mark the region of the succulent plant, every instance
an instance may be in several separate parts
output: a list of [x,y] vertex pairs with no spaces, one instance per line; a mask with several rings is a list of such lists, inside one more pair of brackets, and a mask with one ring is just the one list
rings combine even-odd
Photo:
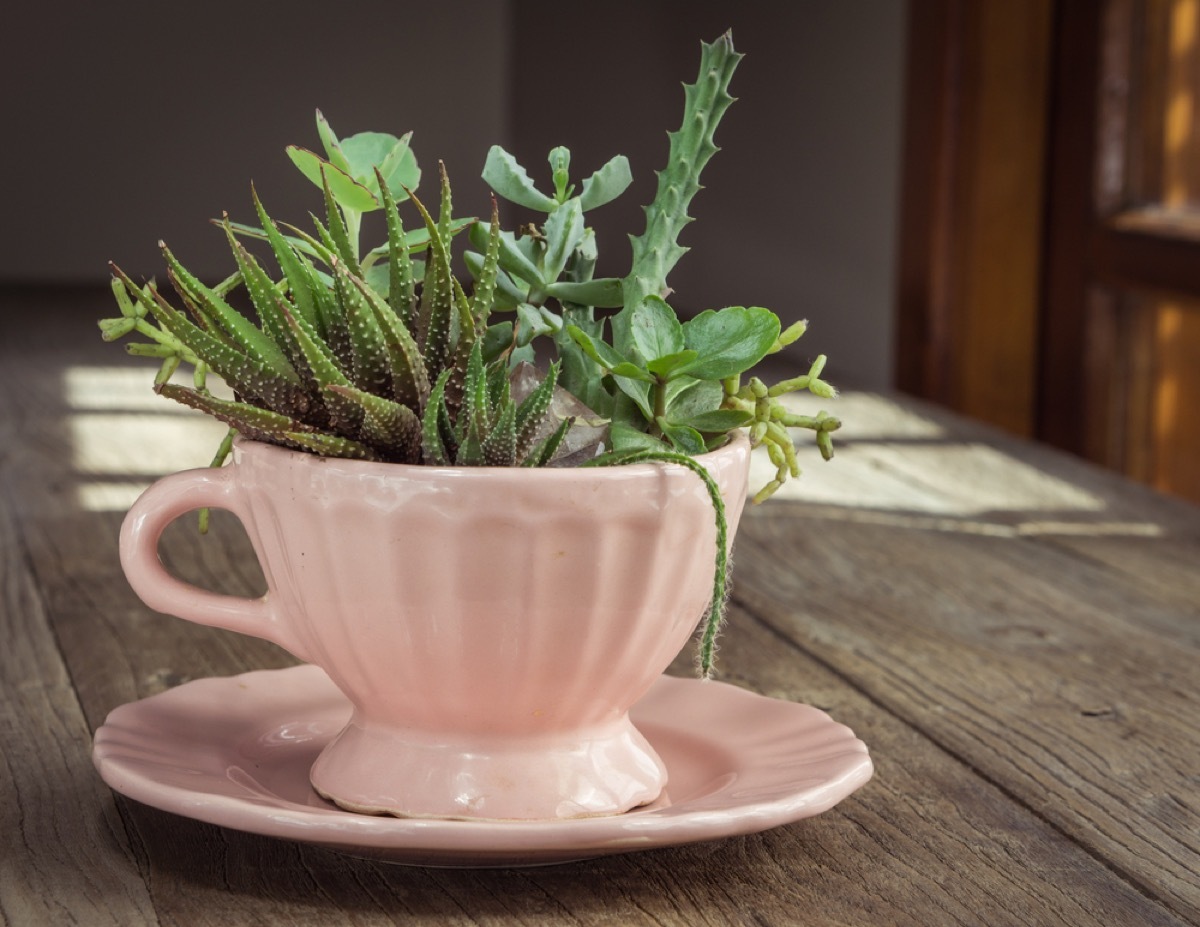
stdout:
[[[106,339],[135,331],[152,340],[129,346],[133,352],[164,357],[156,388],[161,394],[208,413],[249,437],[330,456],[412,463],[475,465],[545,464],[570,424],[566,421],[536,447],[532,441],[549,407],[558,371],[556,365],[519,405],[509,394],[507,362],[495,359],[485,364],[481,337],[490,310],[489,283],[496,274],[499,221],[493,216],[486,256],[474,297],[466,297],[450,264],[451,200],[449,181],[442,169],[440,215],[436,221],[417,198],[411,198],[424,223],[424,242],[429,252],[427,283],[418,293],[410,252],[415,245],[404,233],[388,183],[378,171],[376,187],[390,216],[387,255],[390,288],[382,296],[355,270],[357,258],[326,173],[323,186],[328,216],[308,245],[330,271],[320,272],[294,239],[286,238],[255,195],[255,207],[283,279],[277,282],[237,238],[228,220],[222,222],[237,268],[237,276],[256,312],[257,325],[234,307],[219,290],[205,286],[163,245],[169,280],[188,311],[173,307],[153,283],[139,286],[114,265],[114,289],[123,317],[102,323]],[[215,373],[235,390],[234,400],[218,398],[205,387],[208,372]],[[191,388],[168,380],[180,362],[190,362],[197,372]]]
[[[740,58],[728,33],[703,47],[699,77],[685,88],[685,106],[641,234],[631,237],[633,261],[625,277],[595,277],[598,248],[586,214],[622,195],[633,179],[627,158],[616,155],[576,187],[570,180],[570,150],[560,146],[549,153],[553,191],[543,193],[511,154],[494,145],[482,173],[495,195],[546,217],[515,232],[502,230],[495,198],[489,221],[453,218],[450,182],[441,166],[437,217],[414,195],[421,173],[406,136],[364,132],[341,141],[318,110],[317,129],[325,156],[292,145],[288,157],[323,192],[324,214],[311,232],[273,221],[254,192],[257,225],[220,220],[237,272],[215,287],[204,285],[163,245],[168,279],[185,308],[175,308],[153,282],[139,285],[113,264],[113,289],[122,315],[99,323],[107,341],[136,332],[147,340],[129,345],[129,352],[162,360],[155,387],[163,395],[202,410],[231,426],[212,464],[224,462],[234,433],[322,455],[433,465],[537,466],[555,463],[606,465],[652,460],[675,461],[697,473],[710,491],[719,530],[713,600],[701,647],[701,668],[708,675],[725,593],[724,507],[714,482],[694,456],[724,444],[730,432],[746,426],[753,445],[765,444],[778,472],[754,499],[760,502],[800,471],[788,427],[812,430],[823,457],[831,457],[836,417],[792,414],[779,398],[798,389],[831,399],[836,393],[822,378],[824,355],[805,374],[771,386],[746,374],[765,357],[802,336],[806,322],[783,329],[775,313],[760,307],[728,307],[681,320],[668,302],[667,277],[687,249],[679,243],[702,170],[717,149],[713,135],[733,99],[727,88]],[[364,252],[359,242],[363,214],[383,210],[388,240]],[[452,271],[454,237],[466,229],[471,246],[463,256],[473,279],[469,295]],[[528,386],[538,338],[551,342],[557,360]],[[266,242],[278,268],[274,274],[247,250],[245,240]],[[233,400],[216,397],[206,386],[211,372],[233,388]],[[406,231],[397,203],[408,200],[420,219]],[[233,306],[232,292],[241,289],[253,309],[255,321]],[[171,381],[183,362],[194,368],[191,387]]]
[[[561,384],[611,423],[611,460],[664,449],[691,456],[719,445],[733,429],[749,427],[752,445],[765,444],[777,474],[754,498],[761,503],[800,470],[788,427],[811,429],[824,459],[833,457],[831,435],[842,423],[831,415],[803,416],[791,412],[778,400],[787,393],[803,389],[829,399],[837,392],[820,377],[826,359],[820,355],[806,374],[769,387],[756,377],[743,384],[741,375],[803,335],[808,324],[801,321],[783,330],[775,313],[761,307],[733,307],[706,311],[683,323],[665,300],[670,293],[666,278],[687,250],[678,241],[690,219],[687,208],[700,188],[699,174],[718,149],[713,139],[720,120],[734,100],[727,88],[741,58],[728,33],[703,46],[699,76],[685,87],[685,109],[680,129],[670,133],[667,166],[658,173],[655,198],[646,208],[645,232],[632,237],[633,263],[625,278],[592,279],[597,259],[594,236],[584,223],[584,211],[604,205],[624,191],[632,180],[627,159],[617,155],[582,183],[578,196],[569,182],[570,151],[560,147],[549,152],[555,193],[539,192],[525,169],[498,146],[490,151],[483,175],[495,193],[519,205],[548,214],[544,224],[522,236],[502,235],[497,281],[508,301],[496,308],[516,308],[518,345],[544,334],[552,336],[562,365]],[[483,241],[484,229],[477,222],[470,235],[477,246]],[[468,255],[468,267],[483,269],[482,255]],[[596,308],[618,308],[611,318],[596,317]],[[559,314],[547,306],[551,297],[560,304]]]

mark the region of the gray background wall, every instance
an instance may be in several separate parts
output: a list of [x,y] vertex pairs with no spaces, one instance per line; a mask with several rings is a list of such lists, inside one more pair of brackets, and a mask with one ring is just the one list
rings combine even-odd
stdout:
[[734,304],[766,304],[788,320],[809,317],[813,329],[798,346],[797,361],[826,351],[832,375],[871,387],[889,384],[903,49],[903,0],[807,0],[739,3],[613,0],[589,5],[542,0],[324,3],[209,0],[203,6],[122,0],[117,2],[25,5],[7,15],[8,39],[0,64],[5,126],[0,166],[7,183],[0,284],[103,282],[109,258],[140,276],[160,272],[155,242],[161,237],[201,273],[218,278],[229,271],[221,237],[203,221],[224,211],[248,219],[250,178],[275,214],[300,218],[313,208],[315,190],[293,170],[282,149],[289,143],[317,147],[312,110],[319,105],[339,132],[415,130],[414,146],[426,169],[440,156],[452,174],[459,212],[484,212],[487,192],[477,177],[488,145],[499,140],[544,178],[545,153],[555,144],[570,145],[581,177],[617,152],[631,156],[636,184],[622,199],[592,216],[602,235],[602,273],[623,274],[629,254],[624,232],[642,230],[639,206],[652,196],[655,170],[665,161],[666,129],[679,127],[682,81],[694,78],[700,43],[733,26],[736,48],[748,54],[734,80],[735,103],[717,135],[723,149],[708,167],[684,241],[693,248],[672,277],[678,307],[691,310]]

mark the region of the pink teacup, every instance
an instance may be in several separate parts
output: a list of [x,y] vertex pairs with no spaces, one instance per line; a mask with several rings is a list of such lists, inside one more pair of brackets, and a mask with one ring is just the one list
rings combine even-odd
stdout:
[[[310,778],[317,791],[348,810],[411,816],[536,820],[618,813],[656,799],[666,782],[665,766],[628,718],[628,711],[685,645],[710,603],[716,545],[714,512],[702,480],[683,467],[658,464],[586,469],[440,468],[331,459],[239,439],[230,467],[179,472],[152,485],[129,511],[120,536],[122,566],[135,592],[152,608],[197,622],[265,638],[322,667],[353,704],[353,718],[313,765]],[[269,592],[259,600],[223,595],[184,583],[166,573],[156,552],[160,535],[170,521],[201,506],[228,509],[242,520],[265,574]],[[724,448],[698,458],[714,476],[726,501],[730,540],[744,506],[749,460],[748,441],[741,435]]]

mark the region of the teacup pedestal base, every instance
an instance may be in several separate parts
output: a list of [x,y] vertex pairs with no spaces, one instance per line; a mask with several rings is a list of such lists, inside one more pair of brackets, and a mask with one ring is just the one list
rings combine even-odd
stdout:
[[370,814],[474,820],[554,820],[617,814],[656,800],[668,779],[664,763],[626,715],[611,724],[579,731],[516,737],[492,735],[451,736],[401,729],[355,719],[321,752],[309,776],[316,792],[346,810]]

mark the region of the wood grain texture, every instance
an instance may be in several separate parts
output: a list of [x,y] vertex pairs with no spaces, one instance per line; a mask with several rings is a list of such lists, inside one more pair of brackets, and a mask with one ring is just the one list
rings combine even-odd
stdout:
[[[154,922],[154,910],[122,819],[108,798],[108,791],[95,774],[88,755],[90,735],[71,676],[50,623],[47,604],[31,569],[31,554],[14,521],[11,487],[0,483],[0,740],[0,921],[6,925],[84,923],[122,925]],[[0,421],[0,444],[11,449],[19,440],[7,421]]]
[[1165,616],[1105,570],[1031,541],[934,530],[919,532],[840,522],[833,531],[815,519],[810,542],[799,550],[788,544],[797,514],[776,511],[750,522],[741,539],[739,597],[783,635],[812,640],[847,680],[1110,864],[1184,918],[1200,918],[1200,890],[1194,877],[1200,857],[1200,811],[1192,801],[1196,788],[1196,745],[1200,740],[1200,696],[1193,685],[1200,648],[1184,639],[1196,610],[1172,611],[1166,621],[1181,626],[1170,649],[1156,626]]
[[[0,910],[7,924],[306,925],[342,924],[919,925],[1182,925],[1196,922],[1195,689],[1200,514],[1096,469],[917,403],[865,398],[855,407],[886,420],[907,410],[909,425],[860,429],[841,452],[850,469],[874,470],[899,493],[914,485],[913,453],[981,447],[994,465],[1037,468],[1045,509],[946,514],[968,491],[973,474],[945,470],[922,483],[921,496],[939,515],[896,501],[890,509],[781,500],[748,513],[736,550],[735,590],[720,661],[725,680],[772,696],[813,703],[852,727],[870,745],[878,770],[874,781],[826,815],[758,835],[539,869],[463,871],[395,867],[195,822],[113,796],[90,769],[90,734],[112,707],[195,677],[290,665],[293,659],[272,645],[150,613],[132,596],[117,567],[116,538],[122,511],[85,506],[81,486],[142,480],[171,456],[159,447],[119,443],[100,456],[80,456],[81,440],[99,440],[71,423],[106,403],[154,432],[155,414],[119,397],[70,398],[63,371],[119,363],[94,337],[84,312],[58,308],[52,343],[31,325],[0,344],[0,454],[0,618],[6,746],[0,790],[5,806],[0,846]],[[251,595],[261,586],[246,537],[231,519],[218,519],[208,538],[181,522],[166,536],[161,552],[173,570],[196,583]],[[1099,508],[1055,512],[1054,491],[1095,496]],[[1131,525],[1151,525],[1153,535],[1120,534]],[[692,655],[684,654],[674,671],[690,673]]]

